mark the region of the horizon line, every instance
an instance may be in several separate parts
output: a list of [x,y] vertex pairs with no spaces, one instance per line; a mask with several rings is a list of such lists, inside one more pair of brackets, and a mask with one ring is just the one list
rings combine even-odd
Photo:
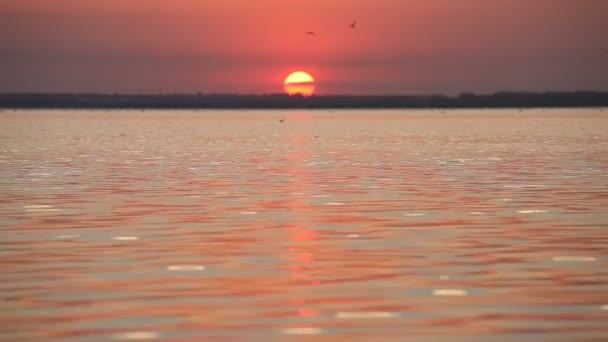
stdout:
[[505,90],[485,92],[465,91],[450,94],[438,92],[436,93],[406,93],[364,94],[332,93],[315,94],[309,95],[295,94],[291,95],[286,93],[279,92],[273,93],[241,93],[219,92],[142,92],[138,93],[124,92],[80,92],[52,91],[48,92],[44,91],[30,91],[0,92],[0,96],[13,95],[59,95],[82,96],[260,96],[278,96],[299,98],[332,97],[428,97],[439,96],[448,97],[473,96],[488,96],[500,94],[574,94],[578,93],[599,94],[608,94],[608,90],[580,90],[538,90],[534,91],[520,90]]

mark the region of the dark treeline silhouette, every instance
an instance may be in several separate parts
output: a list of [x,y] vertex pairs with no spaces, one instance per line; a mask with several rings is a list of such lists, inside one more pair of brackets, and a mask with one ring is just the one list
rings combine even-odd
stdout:
[[485,95],[466,93],[455,96],[431,95],[403,96],[350,96],[346,95],[290,96],[283,94],[254,95],[216,94],[179,94],[157,95],[56,94],[29,93],[9,94],[0,94],[0,108],[85,108],[130,109],[163,108],[188,109],[274,109],[305,108],[309,109],[366,108],[506,108],[539,107],[597,107],[608,106],[608,92],[584,92],[545,92],[539,93],[517,92],[502,92]]

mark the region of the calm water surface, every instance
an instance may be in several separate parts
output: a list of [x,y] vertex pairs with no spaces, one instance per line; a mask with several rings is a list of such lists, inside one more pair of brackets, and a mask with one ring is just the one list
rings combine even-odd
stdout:
[[105,341],[138,340],[194,341],[354,340],[394,341],[608,341],[608,114],[598,109],[538,110],[522,111],[242,111],[3,111],[0,120],[0,341]]

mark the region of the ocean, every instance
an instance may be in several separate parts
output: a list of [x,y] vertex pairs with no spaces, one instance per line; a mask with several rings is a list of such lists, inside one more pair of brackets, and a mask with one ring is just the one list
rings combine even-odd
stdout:
[[105,341],[109,340],[226,341],[264,341],[290,339],[300,335],[323,341],[599,341],[608,338],[608,114],[600,109],[518,109],[512,110],[349,110],[164,111],[44,110],[0,111],[0,341]]

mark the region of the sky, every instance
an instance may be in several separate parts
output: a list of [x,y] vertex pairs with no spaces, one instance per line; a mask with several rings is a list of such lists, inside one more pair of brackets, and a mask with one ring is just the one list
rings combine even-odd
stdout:
[[[608,90],[608,0],[260,0],[0,0],[0,92],[147,93],[283,93],[283,80],[291,71],[305,70],[315,78],[316,92],[322,94],[457,94],[461,92]],[[319,37],[307,36],[306,31],[314,31]],[[357,25],[354,29],[349,26],[356,19]]]

